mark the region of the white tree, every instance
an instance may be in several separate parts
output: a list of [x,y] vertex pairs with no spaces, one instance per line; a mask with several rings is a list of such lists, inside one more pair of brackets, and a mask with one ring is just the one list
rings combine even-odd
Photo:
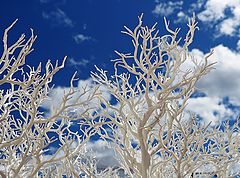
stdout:
[[[209,122],[204,125],[198,123],[195,116],[184,111],[187,102],[196,89],[196,84],[201,77],[205,75],[211,70],[214,63],[208,63],[208,59],[212,52],[200,61],[196,60],[191,54],[188,49],[193,40],[195,31],[198,27],[194,17],[189,19],[188,26],[189,29],[183,41],[177,37],[180,29],[173,30],[169,28],[169,22],[165,19],[165,26],[168,34],[163,36],[158,36],[155,23],[151,28],[142,25],[142,14],[137,25],[133,31],[126,27],[124,33],[131,37],[133,46],[133,52],[129,53],[124,53],[116,52],[120,58],[113,60],[115,72],[109,80],[106,71],[96,68],[98,72],[92,73],[93,80],[101,86],[106,87],[118,104],[114,104],[100,97],[102,109],[99,115],[101,122],[109,125],[101,127],[99,133],[105,141],[115,143],[113,149],[116,151],[119,162],[121,166],[130,177],[140,177],[144,178],[153,177],[179,177],[177,178],[189,177],[199,170],[205,165],[213,162],[215,167],[218,165],[225,169],[228,162],[239,162],[239,142],[236,140],[238,133],[233,134],[233,130],[229,129],[229,133],[216,128],[209,127]],[[230,141],[226,143],[227,147],[234,145],[234,154],[226,151],[226,146],[222,146],[223,142],[218,136],[228,135],[231,136],[235,135],[235,142]],[[229,153],[232,156],[231,161],[228,160]],[[218,172],[219,177],[223,175]],[[217,173],[213,171],[209,174]]]
[[[169,29],[169,23],[165,18],[165,25],[168,35],[158,36],[155,23],[151,28],[142,25],[142,14],[137,25],[133,31],[126,27],[123,33],[128,35],[132,38],[133,52],[125,54],[116,51],[120,58],[114,60],[115,73],[110,80],[106,71],[97,68],[98,72],[92,74],[92,78],[98,85],[84,86],[80,88],[73,86],[76,79],[75,73],[70,82],[70,87],[63,92],[62,99],[55,106],[49,96],[55,94],[51,84],[53,76],[64,67],[66,56],[60,66],[57,61],[55,65],[48,61],[43,70],[41,64],[36,68],[25,65],[25,59],[33,51],[32,46],[36,38],[32,31],[31,37],[26,40],[24,34],[12,45],[8,45],[8,33],[16,21],[5,30],[3,40],[3,52],[0,61],[0,176],[5,177],[16,178],[27,177],[83,177],[96,178],[100,177],[115,178],[123,176],[145,178],[154,177],[158,178],[165,177],[190,177],[196,174],[215,174],[219,177],[227,177],[239,174],[239,171],[232,168],[240,164],[239,121],[235,122],[233,126],[228,123],[212,128],[209,123],[203,124],[198,122],[194,113],[184,112],[188,100],[195,91],[198,80],[212,69],[213,65],[208,63],[208,58],[212,52],[201,61],[196,60],[188,50],[190,44],[192,43],[195,31],[198,27],[194,16],[188,23],[189,30],[186,35],[183,42],[177,38],[180,29],[173,30]],[[88,148],[88,140],[97,132],[107,145],[115,150],[119,165],[109,167],[103,170],[99,170],[97,157],[93,150]],[[104,95],[106,89],[116,102],[109,101]],[[47,104],[50,111],[47,115],[42,107]]]
[[[86,175],[90,175],[83,163],[80,165],[79,158],[80,156],[84,157],[84,151],[86,153],[85,144],[90,137],[95,133],[94,125],[94,119],[90,120],[88,119],[92,112],[89,103],[93,102],[95,96],[99,94],[97,87],[90,88],[84,85],[81,89],[74,87],[75,73],[70,82],[70,89],[66,91],[59,101],[59,105],[54,108],[49,108],[52,112],[48,115],[44,114],[42,106],[49,99],[48,96],[52,90],[51,83],[53,77],[58,71],[64,67],[66,56],[59,66],[58,61],[54,64],[48,61],[43,70],[40,63],[37,68],[24,65],[26,57],[33,51],[32,46],[36,38],[32,31],[31,37],[26,40],[24,34],[12,45],[8,45],[8,33],[16,21],[5,30],[3,40],[3,53],[0,60],[0,84],[1,88],[0,93],[0,176],[12,178],[21,177],[60,177],[64,175],[77,177],[82,173]],[[72,124],[78,125],[78,131],[71,129]],[[77,112],[72,111],[77,108],[82,108]]]

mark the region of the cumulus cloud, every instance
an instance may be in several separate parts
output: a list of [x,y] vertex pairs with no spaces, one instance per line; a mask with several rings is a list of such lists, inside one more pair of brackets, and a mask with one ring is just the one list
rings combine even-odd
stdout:
[[194,112],[196,114],[202,118],[204,123],[206,123],[213,122],[210,124],[214,125],[218,123],[218,121],[220,121],[224,119],[224,118],[226,119],[230,118],[228,117],[234,114],[233,113],[230,109],[226,108],[223,104],[219,104],[221,103],[221,99],[220,98],[216,98],[210,97],[205,96],[205,97],[190,98],[188,101],[188,105],[186,106],[186,110]]
[[193,13],[196,13],[198,19],[202,22],[207,26],[215,29],[219,33],[215,35],[217,37],[221,35],[225,35],[230,36],[240,35],[240,1],[238,0],[198,0],[188,5],[190,6],[188,9],[183,9],[183,1],[175,2],[170,1],[166,3],[157,1],[153,11],[152,12],[156,15],[166,16],[171,15],[175,12],[177,20],[174,20],[175,23],[185,23],[188,18],[192,16]]
[[[229,97],[231,102],[234,102],[240,104],[240,78],[237,76],[240,76],[240,72],[239,68],[240,64],[240,53],[232,50],[222,45],[219,45],[213,48],[214,52],[214,54],[209,58],[210,62],[218,61],[217,62],[215,66],[216,69],[212,71],[199,82],[197,86],[202,89],[208,94],[208,96],[214,97],[218,97],[222,98],[227,96]],[[204,54],[199,51],[199,56],[203,55]]]
[[231,36],[237,33],[239,29],[240,25],[239,21],[240,19],[240,1],[232,0],[224,0],[220,2],[217,0],[208,0],[204,6],[204,10],[199,13],[198,16],[200,20],[207,23],[212,22],[216,23],[216,26],[218,29],[222,34]]
[[[119,166],[119,162],[116,160],[119,159],[115,156],[117,156],[114,150],[111,145],[111,143],[107,143],[107,142],[102,140],[99,140],[95,141],[89,141],[83,146],[82,147],[81,154],[91,159],[93,159],[93,158],[97,160],[97,166],[99,170],[103,170],[109,167],[115,167]],[[57,149],[56,147],[50,147],[51,151],[52,150],[54,151],[51,153],[55,153]],[[58,157],[60,157],[64,155],[64,152],[60,151],[57,156]],[[75,144],[70,146],[73,148],[75,148],[77,147],[77,143],[73,142]],[[45,159],[47,160],[47,159],[51,158],[51,155],[45,155]]]
[[[67,92],[71,89],[68,87],[56,87],[50,92],[48,100],[47,98],[42,105],[43,108],[49,111],[45,113],[46,115],[47,116],[52,115],[54,110],[57,108],[59,108],[59,104],[60,105],[65,92]],[[86,101],[88,97],[96,86],[96,85],[90,77],[89,79],[83,80],[79,80],[78,82],[78,86],[75,88],[77,91],[67,103],[68,104],[73,104],[76,100],[76,99],[80,97],[80,101]],[[92,111],[97,108],[99,103],[97,98],[94,99],[84,104],[86,105],[83,106],[78,106],[74,108],[71,108],[71,109],[68,114],[79,115],[83,112],[85,108],[83,107],[89,107],[94,108]],[[106,89],[102,87],[98,88],[101,92],[103,97],[108,101],[112,100],[111,99],[111,97],[110,93],[108,93]],[[84,89],[86,89],[90,91],[90,92],[83,95]]]
[[205,21],[216,21],[220,20],[224,18],[225,14],[224,12],[227,7],[229,3],[228,3],[229,1],[228,0],[224,0],[220,2],[217,0],[208,0],[205,5],[204,8],[204,9],[198,16],[200,20]]
[[[217,121],[230,118],[235,116],[232,110],[226,106],[222,102],[225,97],[229,97],[229,102],[236,106],[240,106],[240,78],[237,76],[240,76],[240,72],[239,68],[240,64],[240,52],[234,51],[222,45],[219,45],[213,48],[214,52],[212,56],[209,59],[209,63],[216,62],[215,69],[211,71],[208,75],[204,76],[197,84],[197,89],[206,94],[206,96],[194,98],[189,98],[189,103],[186,109],[195,113],[201,116],[203,120],[208,122],[212,121],[214,125]],[[201,50],[195,49],[191,52],[197,60],[203,59],[205,55]],[[190,64],[186,63],[185,68],[191,68]]]
[[[114,151],[108,144],[110,144],[105,141],[101,140],[99,140],[92,142],[88,142],[86,145],[86,149],[88,150],[92,150],[94,154],[94,155],[98,161],[98,163],[97,165],[99,169],[104,169],[110,166],[111,167],[119,166],[119,164],[116,158],[116,155]],[[91,153],[90,151],[89,153]]]
[[74,24],[72,20],[67,16],[65,12],[58,8],[55,8],[57,9],[48,13],[46,12],[42,12],[42,16],[43,18],[48,20],[54,25],[62,25],[68,27],[74,27]]
[[181,9],[181,7],[183,3],[183,1],[182,1],[175,2],[169,1],[166,3],[158,1],[156,1],[157,3],[153,11],[151,12],[154,14],[160,16],[168,16],[172,14],[177,10]]
[[[229,102],[235,106],[240,106],[240,76],[240,72],[239,68],[240,64],[240,39],[236,44],[236,50],[233,50],[221,44],[218,45],[213,48],[214,54],[209,59],[210,62],[218,62],[215,66],[216,69],[211,71],[208,75],[203,77],[197,84],[197,87],[200,91],[205,93],[204,97],[192,98],[189,101],[187,109],[201,115],[204,121],[211,121],[215,123],[220,119],[224,119],[231,116],[235,118],[234,114],[229,107],[224,105],[222,101],[226,98],[229,98]],[[176,13],[178,19],[173,22],[178,23],[186,22],[186,21],[195,11],[198,19],[206,25],[206,27],[213,28],[217,37],[222,35],[231,36],[236,36],[240,35],[240,1],[232,0],[198,0],[188,5],[189,9],[184,9],[181,7],[184,3],[179,3],[176,7],[176,9],[167,3],[162,3],[159,1],[155,1],[156,5],[153,13],[157,14],[158,11],[160,15],[164,15],[165,9],[168,15]],[[203,59],[206,54],[197,49],[193,49],[191,53],[198,60]],[[188,60],[182,67],[186,68],[193,67]],[[169,10],[166,8],[169,7]]]

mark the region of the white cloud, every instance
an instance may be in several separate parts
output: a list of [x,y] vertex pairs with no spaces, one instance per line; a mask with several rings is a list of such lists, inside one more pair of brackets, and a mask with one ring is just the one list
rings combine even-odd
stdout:
[[179,11],[177,14],[177,18],[175,20],[174,18],[174,23],[183,23],[183,22],[187,23],[189,18],[191,17],[183,11]]
[[240,24],[236,23],[236,19],[234,18],[229,18],[223,21],[219,24],[219,31],[223,34],[231,36],[235,33],[237,28],[239,25]]
[[[41,106],[49,111],[44,115],[48,116],[53,114],[53,110],[54,112],[59,106],[60,105],[65,92],[67,92],[71,89],[68,87],[55,87],[50,93],[48,99],[47,98]],[[73,104],[76,100],[76,99],[80,97],[80,101],[84,101],[88,99],[87,98],[91,93],[96,86],[96,85],[91,78],[84,80],[80,80],[78,81],[78,85],[75,89],[78,91],[76,93],[72,95],[72,99],[68,100],[67,104]],[[83,112],[85,108],[84,107],[89,108],[87,107],[95,108],[89,111],[90,113],[95,111],[94,110],[99,107],[99,103],[97,98],[94,99],[88,102],[83,106],[76,106],[74,109],[73,106],[69,112],[69,114],[77,115],[78,116]],[[101,87],[100,86],[99,91],[101,91],[103,97],[108,101],[110,101],[111,97],[111,96],[107,91],[105,88]],[[83,95],[84,89],[90,90],[90,92]]]
[[[218,0],[208,0],[205,5],[204,8],[204,9],[198,16],[201,21],[205,21],[209,22],[213,21],[217,21],[224,18],[225,16],[225,12],[224,14],[225,9],[229,6],[229,1],[223,0],[221,2]],[[234,1],[236,0],[233,0]]]
[[198,19],[204,23],[208,27],[214,28],[215,32],[220,32],[215,34],[216,37],[223,35],[231,36],[240,35],[240,0],[198,0],[190,4],[188,9],[183,9],[183,1],[175,2],[170,1],[166,3],[161,2],[157,0],[155,8],[152,12],[156,15],[166,16],[170,15],[174,13],[177,15],[176,20],[173,21],[176,23],[185,23],[188,18],[192,16],[193,13],[196,13]]
[[71,58],[68,59],[69,64],[76,67],[83,66],[84,67],[88,64],[89,64],[90,61],[86,59],[83,59],[77,60],[71,57]]
[[93,40],[93,38],[89,36],[86,36],[82,34],[78,34],[74,36],[73,37],[74,41],[78,44],[79,44],[86,41]]
[[[217,61],[217,63],[214,67],[216,68],[201,79],[197,84],[197,88],[202,92],[206,93],[208,96],[195,98],[190,98],[188,103],[187,110],[192,111],[201,116],[203,120],[208,122],[212,120],[213,124],[220,120],[226,119],[231,117],[235,117],[235,114],[228,108],[222,104],[220,104],[224,97],[228,97],[230,102],[235,105],[240,106],[240,72],[239,68],[240,64],[240,52],[230,50],[229,48],[222,45],[219,45],[213,48],[214,52],[212,56],[208,59],[210,63]],[[205,54],[201,51],[197,49],[193,49],[192,53],[195,57],[195,58],[199,60],[204,58]],[[191,67],[189,63],[185,68]]]
[[161,2],[157,1],[156,1],[157,3],[153,11],[152,12],[153,14],[161,16],[168,16],[172,14],[177,10],[181,9],[181,7],[183,3],[183,1],[175,2],[170,1],[166,3]]
[[[232,35],[236,34],[238,29],[239,29],[240,25],[239,20],[240,22],[240,1],[232,0],[227,0],[219,2],[218,0],[208,0],[205,6],[205,9],[201,12],[200,12],[198,16],[201,21],[206,22],[215,22],[218,30],[222,33],[221,34],[232,36]],[[226,13],[227,9],[229,11],[228,14]]]
[[42,17],[45,19],[50,20],[53,25],[62,25],[68,27],[74,27],[74,24],[72,20],[67,16],[65,12],[58,8],[54,11],[49,12],[51,13],[43,12],[42,13]]
[[218,121],[226,119],[233,115],[232,111],[230,109],[224,108],[226,107],[222,104],[218,104],[222,101],[221,100],[220,98],[206,97],[199,97],[197,98],[190,98],[188,101],[188,105],[186,106],[186,110],[193,112],[203,118],[203,122],[206,123],[212,122],[212,125],[214,125],[218,123]]
[[[218,45],[213,48],[214,52],[210,58],[209,56],[209,63],[217,62],[214,67],[216,67],[211,72],[202,78],[197,84],[197,89],[202,92],[203,92],[207,95],[203,97],[194,98],[190,98],[186,109],[190,111],[194,112],[202,117],[204,122],[208,122],[212,121],[213,125],[220,121],[231,118],[236,116],[237,113],[235,113],[222,102],[225,97],[228,97],[231,104],[238,106],[240,106],[240,68],[239,70],[240,62],[240,52],[234,51],[222,45]],[[208,54],[204,54],[200,49],[194,49],[190,52],[198,64]],[[191,62],[190,57],[181,67],[181,71],[185,71],[190,68],[190,69],[194,70],[195,65]],[[144,112],[145,106],[141,103],[136,109],[140,114]],[[129,108],[125,107],[127,108],[123,108],[125,112],[123,113],[131,114],[131,112],[128,112]],[[176,77],[176,80],[181,79],[181,74]]]
[[[226,96],[228,96],[232,102],[237,102],[240,106],[240,72],[239,68],[240,64],[240,53],[235,51],[230,50],[229,48],[222,45],[219,45],[213,48],[214,52],[214,54],[209,58],[209,62],[212,62],[217,61],[217,64],[215,66],[216,69],[211,71],[211,72],[200,81],[197,86],[202,89],[208,94],[208,96],[214,97],[218,97],[222,98]],[[199,53],[199,57],[204,54]]]
[[204,4],[205,4],[206,0],[196,0],[194,3],[190,4],[190,8],[189,8],[188,12],[192,14],[194,12],[199,11],[199,9],[201,9]]
[[[97,166],[98,170],[103,170],[110,167],[115,167],[119,166],[119,162],[116,160],[118,159],[113,147],[112,143],[108,143],[105,141],[98,139],[100,140],[94,141],[90,141],[86,142],[83,146],[82,144],[78,154],[80,155],[81,158],[86,158],[91,159],[88,161],[93,161],[94,158],[96,161]],[[78,150],[78,145],[75,141],[74,143],[73,141],[74,145],[69,145],[73,148],[77,148]],[[57,157],[63,156],[64,154],[65,153],[62,152],[58,153]],[[46,159],[52,157],[49,155],[45,155],[47,156]],[[55,149],[57,148],[53,148],[51,149]]]
[[[88,150],[92,150],[94,154],[94,155],[98,161],[98,165],[97,163],[98,168],[103,169],[104,169],[110,166],[110,167],[119,166],[119,164],[116,158],[116,155],[113,149],[110,145],[107,145],[111,143],[105,143],[107,142],[102,140],[98,140],[93,142],[88,142],[86,145],[86,149]],[[90,151],[89,153],[91,153]]]
[[179,16],[177,17],[181,19],[186,17],[186,15],[183,11],[179,11],[181,12],[178,12],[177,16]]

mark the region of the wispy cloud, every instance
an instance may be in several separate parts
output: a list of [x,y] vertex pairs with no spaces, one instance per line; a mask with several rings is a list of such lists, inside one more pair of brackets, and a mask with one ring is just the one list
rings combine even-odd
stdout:
[[177,10],[181,9],[183,4],[183,1],[174,2],[170,1],[166,3],[161,2],[157,0],[158,1],[154,1],[157,2],[157,3],[153,11],[151,12],[154,14],[160,16],[168,16],[172,14]]
[[190,17],[190,16],[183,11],[179,11],[177,14],[177,18],[175,20],[174,18],[174,23],[181,23],[185,22],[186,23]]
[[42,16],[43,18],[48,20],[54,25],[62,25],[68,27],[74,27],[74,24],[72,20],[67,16],[65,12],[58,8],[55,8],[57,9],[48,13],[46,12],[42,12]]
[[87,28],[87,24],[85,22],[83,25],[83,30],[86,30]]
[[90,61],[86,59],[83,59],[77,60],[71,57],[71,58],[68,59],[69,64],[76,67],[82,66],[85,67],[88,63],[89,65]]
[[83,35],[84,34],[78,34],[74,36],[73,37],[74,41],[78,44],[82,43],[86,41],[93,41],[94,39],[92,37]]

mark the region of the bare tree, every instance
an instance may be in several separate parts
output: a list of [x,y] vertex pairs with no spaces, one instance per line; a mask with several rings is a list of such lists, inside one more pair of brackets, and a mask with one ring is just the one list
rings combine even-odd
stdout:
[[[207,145],[206,151],[208,151],[207,157],[206,155],[204,155],[204,159],[202,161],[202,165],[206,167],[211,168],[211,172],[209,169],[204,172],[210,172],[213,174],[217,175],[217,177],[230,177],[239,176],[240,174],[240,168],[239,170],[240,164],[240,143],[239,138],[240,134],[239,129],[239,119],[237,119],[234,124],[230,124],[229,121],[226,121],[214,128],[213,127],[212,133],[214,133],[210,139],[209,140],[211,143]],[[197,172],[201,172],[201,169]]]
[[[82,177],[95,178],[102,177],[111,178],[124,177],[155,178],[168,177],[192,177],[196,174],[216,175],[220,177],[236,176],[238,172],[232,172],[231,167],[240,163],[239,121],[232,126],[228,124],[211,128],[210,123],[204,124],[197,122],[196,116],[192,113],[185,112],[185,108],[189,99],[196,89],[196,83],[213,68],[213,63],[207,62],[211,52],[201,61],[196,60],[187,49],[193,40],[195,31],[198,27],[194,16],[189,21],[188,25],[189,29],[183,41],[177,37],[180,29],[172,30],[169,26],[169,22],[165,19],[165,25],[168,35],[158,36],[155,23],[151,28],[142,25],[142,14],[137,25],[133,31],[126,27],[123,33],[132,37],[133,53],[124,53],[116,52],[120,57],[114,61],[115,74],[109,79],[106,71],[98,68],[96,73],[92,73],[92,78],[98,84],[93,87],[86,86],[79,88],[73,86],[77,76],[74,74],[70,82],[70,88],[65,91],[57,106],[52,105],[48,114],[42,109],[45,102],[52,102],[49,96],[54,91],[51,83],[54,75],[64,67],[66,56],[61,64],[54,64],[48,61],[43,70],[41,64],[36,68],[25,65],[25,58],[33,51],[32,46],[36,38],[32,31],[31,37],[26,40],[23,34],[16,42],[9,46],[8,41],[8,33],[16,21],[5,30],[3,40],[3,53],[0,60],[0,172],[1,177],[19,178],[24,177]],[[90,138],[97,133],[111,147],[115,150],[119,165],[110,166],[106,169],[100,170],[98,166],[98,160],[93,151],[88,149],[87,144]],[[111,102],[104,97],[103,89],[108,91],[112,96]],[[205,172],[205,167],[213,169]]]
[[[16,42],[9,46],[8,41],[8,33],[16,21],[5,30],[3,40],[3,53],[0,60],[0,83],[1,87],[0,94],[0,175],[3,177],[53,177],[58,177],[64,175],[77,177],[82,173],[87,174],[83,167],[75,167],[76,158],[84,152],[84,146],[87,141],[96,131],[93,125],[94,119],[89,120],[92,111],[88,104],[93,101],[95,96],[99,94],[97,87],[91,88],[84,86],[79,94],[79,89],[73,86],[76,78],[74,73],[70,83],[70,89],[65,92],[57,107],[51,109],[51,113],[48,115],[44,114],[42,106],[45,101],[50,99],[48,97],[52,89],[51,84],[53,76],[64,67],[66,56],[59,66],[58,61],[54,64],[48,61],[43,70],[40,63],[37,68],[24,65],[26,57],[33,51],[32,46],[36,38],[32,31],[31,37],[26,40],[24,33]],[[78,131],[71,129],[72,124],[78,125]],[[80,108],[77,113],[72,111],[77,108]]]
[[[115,149],[119,162],[126,172],[129,177],[140,177],[144,178],[153,177],[189,177],[203,165],[210,161],[214,153],[215,144],[220,144],[217,140],[219,130],[215,128],[209,127],[210,123],[203,125],[198,123],[194,115],[184,111],[187,101],[196,89],[196,84],[200,78],[208,73],[212,68],[215,63],[209,63],[208,59],[212,52],[200,61],[196,60],[191,54],[188,49],[193,40],[195,31],[198,27],[194,16],[189,20],[188,25],[189,29],[183,41],[177,37],[180,29],[173,30],[169,28],[169,22],[165,19],[165,26],[168,34],[163,36],[158,36],[155,23],[151,28],[143,26],[141,14],[138,25],[132,31],[127,27],[123,33],[131,37],[133,46],[133,52],[129,53],[122,53],[115,51],[120,58],[113,60],[115,72],[109,80],[107,75],[107,71],[97,68],[97,72],[91,74],[94,81],[108,90],[116,101],[117,104],[110,102],[100,97],[102,107],[100,115],[101,122],[109,125],[101,127],[99,133],[104,140],[115,143]],[[234,146],[239,149],[239,142]],[[239,155],[239,151],[235,150],[235,153]]]

